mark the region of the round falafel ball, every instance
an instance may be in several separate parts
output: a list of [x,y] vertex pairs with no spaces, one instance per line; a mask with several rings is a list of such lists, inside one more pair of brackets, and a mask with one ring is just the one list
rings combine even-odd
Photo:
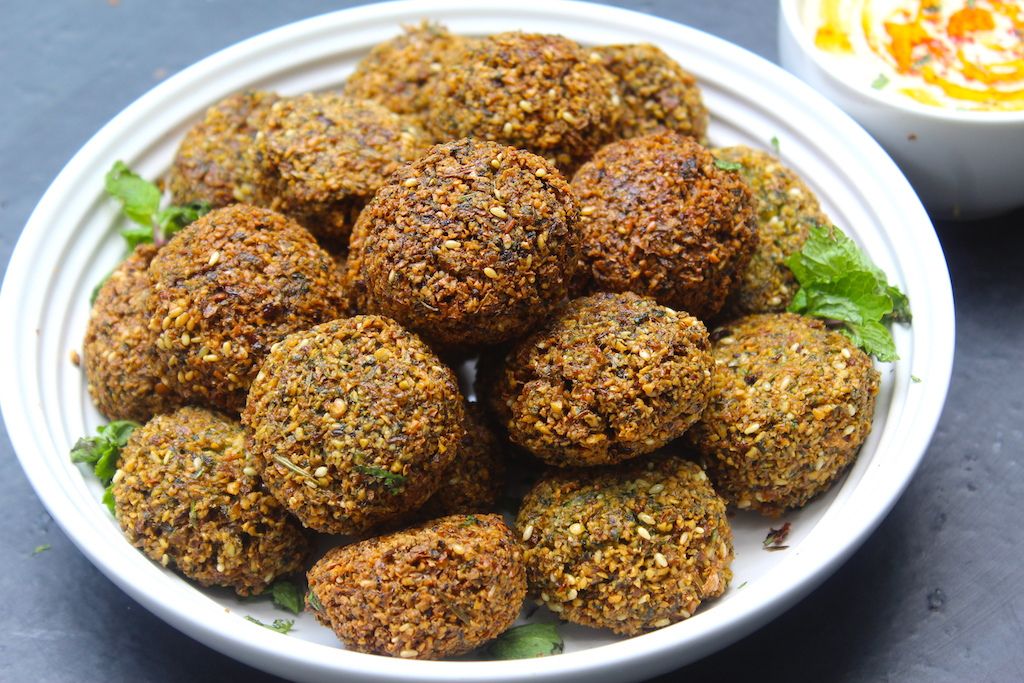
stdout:
[[470,136],[499,142],[536,153],[569,172],[614,137],[614,128],[620,103],[614,77],[601,65],[602,58],[563,36],[510,32],[464,43],[444,67],[441,75],[426,87],[429,108],[425,114],[425,125],[437,140],[448,140]]
[[675,456],[591,469],[551,471],[526,495],[514,526],[525,543],[524,557],[531,594],[538,594],[548,607],[569,622],[609,629],[619,634],[634,635],[691,617],[703,601],[723,594],[732,576],[732,533],[726,517],[726,503],[715,493],[700,466]]
[[260,91],[247,91],[229,96],[208,109],[203,120],[191,128],[180,145],[167,179],[167,184],[175,204],[204,201],[215,207],[225,206],[233,202],[252,202],[253,171],[245,151],[252,145],[256,130],[266,118],[272,105],[278,98],[277,94]]
[[158,332],[156,347],[162,361],[163,381],[186,399],[238,414],[244,405],[248,388],[270,346],[288,334],[336,317],[342,309],[340,279],[331,256],[319,247],[312,235],[288,218],[267,209],[237,204],[212,211],[175,235],[154,257],[149,270],[154,284],[149,328]]
[[302,569],[309,542],[301,527],[263,487],[244,450],[244,431],[239,423],[220,414],[196,407],[185,407],[172,414],[159,415],[134,431],[121,453],[119,467],[112,481],[115,515],[129,541],[156,562],[172,567],[204,586],[227,586],[242,596],[261,593],[276,578]]
[[309,528],[328,533],[360,533],[421,506],[437,489],[457,452],[464,432],[464,408],[455,376],[424,343],[391,320],[376,316],[360,316],[333,321],[291,335],[274,346],[252,384],[242,420],[251,431],[250,451],[261,460],[263,481],[279,500]]
[[319,622],[331,628],[348,649],[403,658],[438,659],[466,653],[500,635],[517,619],[527,590],[521,548],[500,515],[452,516],[438,519],[420,526],[331,550],[308,571],[309,605]]
[[727,300],[722,317],[735,318],[749,313],[784,312],[798,289],[796,278],[785,263],[788,257],[802,248],[813,226],[831,224],[813,192],[795,173],[770,154],[743,146],[712,149],[715,158],[742,165],[738,172],[752,190],[757,201],[758,242],[750,261]]
[[732,287],[739,280],[757,243],[754,196],[738,174],[718,167],[713,156],[693,139],[674,132],[663,132],[608,144],[577,172],[570,185],[580,202],[584,260],[589,264],[593,287],[599,291],[631,291],[653,297],[659,302],[706,320],[718,313]]
[[149,309],[152,285],[147,268],[158,250],[152,244],[138,246],[101,286],[94,302],[83,345],[83,364],[89,393],[100,412],[112,420],[130,420],[143,423],[155,414],[174,410],[183,402],[161,378],[162,361],[156,347],[157,334],[149,329]]
[[349,281],[360,309],[389,316],[443,349],[463,349],[498,343],[521,336],[564,300],[579,255],[578,208],[566,182],[555,168],[534,154],[491,142],[466,139],[434,146],[425,156],[399,169],[378,192],[360,216],[350,246]]
[[[710,387],[712,362],[706,329],[699,320],[631,293],[600,293],[576,300],[508,352],[491,388],[481,387],[512,440],[554,466],[610,464],[649,453],[682,435],[699,417],[707,401]],[[488,373],[485,369],[482,380],[486,384]]]
[[700,421],[687,433],[690,440],[703,457],[708,473],[720,494],[741,509],[753,509],[770,516],[777,516],[787,509],[800,507],[827,488],[851,464],[870,430],[880,378],[869,357],[841,334],[827,329],[823,322],[789,313],[752,315],[732,322],[714,332],[713,353],[715,360],[710,401]]
[[610,45],[593,48],[602,57],[605,68],[616,77],[622,103],[617,129],[619,138],[630,138],[664,130],[671,130],[694,137],[703,144],[706,138],[708,114],[695,78],[659,48],[651,44]]
[[451,62],[451,55],[467,39],[453,34],[441,24],[424,21],[417,26],[405,26],[402,34],[376,46],[357,65],[354,71],[345,82],[343,92],[348,97],[379,102],[392,111],[401,114],[419,114],[429,106],[424,87],[431,81],[439,77]]
[[352,99],[335,92],[306,94],[278,100],[260,127],[250,150],[256,173],[255,203],[280,211],[293,218],[320,238],[344,245],[359,212],[391,173],[400,165],[418,157],[429,146],[429,140],[413,119],[394,113],[379,103]]

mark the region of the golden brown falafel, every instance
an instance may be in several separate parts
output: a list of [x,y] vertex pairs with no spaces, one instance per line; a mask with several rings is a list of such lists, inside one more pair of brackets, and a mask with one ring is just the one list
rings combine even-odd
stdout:
[[[536,332],[514,346],[506,355],[492,387],[480,387],[513,440],[550,464],[561,466],[607,464],[649,453],[681,435],[699,417],[707,401],[711,378],[710,344],[704,325],[698,320],[631,293],[601,293],[574,300]],[[487,384],[489,374],[485,370],[482,379]]]
[[821,321],[788,313],[753,315],[734,321],[712,333],[715,363],[710,401],[700,421],[688,432],[689,439],[702,455],[710,476],[720,494],[741,509],[750,508],[775,517],[788,508],[800,507],[827,488],[850,465],[870,430],[880,378],[869,357],[840,333],[828,330]]
[[154,283],[149,329],[158,331],[157,348],[162,361],[163,381],[187,400],[238,413],[244,405],[248,388],[270,346],[290,333],[336,317],[342,308],[340,281],[333,261],[310,234],[293,221],[270,210],[237,204],[210,212],[175,235],[153,259],[149,271]]
[[242,421],[251,431],[250,452],[261,461],[263,480],[276,497],[309,528],[328,533],[360,533],[421,506],[436,491],[457,452],[465,428],[463,403],[454,374],[417,338],[389,319],[369,315],[332,321],[291,335],[274,346],[253,382]]
[[538,594],[550,609],[569,622],[610,629],[618,634],[633,635],[689,618],[704,600],[722,595],[731,579],[732,535],[726,516],[726,503],[713,491],[701,467],[675,456],[628,463],[612,467],[551,471],[527,494],[516,520],[516,531],[523,538],[530,593]]
[[170,415],[159,415],[132,433],[122,453],[112,487],[117,519],[129,541],[156,562],[172,567],[204,586],[228,586],[241,595],[260,594],[276,577],[301,570],[309,543],[300,526],[264,488],[244,451],[244,431],[238,422],[205,409],[185,407]]

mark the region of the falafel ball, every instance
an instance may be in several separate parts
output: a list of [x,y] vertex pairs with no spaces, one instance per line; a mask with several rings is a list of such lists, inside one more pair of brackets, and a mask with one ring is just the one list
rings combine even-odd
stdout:
[[278,96],[274,93],[259,91],[247,91],[229,96],[208,109],[203,120],[191,128],[180,145],[167,179],[173,202],[177,204],[199,201],[205,201],[215,208],[239,201],[246,202],[253,201],[253,170],[245,152],[252,144],[256,130],[265,119]]
[[664,132],[617,142],[606,146],[578,171],[570,184],[580,202],[584,260],[589,264],[594,288],[599,291],[630,291],[651,296],[664,305],[689,312],[704,321],[718,313],[731,289],[740,278],[757,243],[754,196],[738,174],[717,167],[714,156],[693,139],[674,132]]
[[148,267],[158,249],[149,243],[138,246],[118,268],[114,270],[98,291],[83,343],[83,363],[89,393],[99,410],[111,420],[130,420],[143,423],[155,414],[173,410],[183,402],[170,387],[161,380],[161,361],[156,346],[157,334],[149,329],[149,303],[152,288]]
[[717,159],[742,165],[738,172],[753,192],[757,201],[758,243],[749,263],[727,300],[722,317],[735,318],[749,313],[784,312],[798,289],[798,283],[785,262],[790,255],[799,251],[809,236],[811,227],[831,224],[813,192],[795,173],[770,154],[744,146],[712,149]]
[[694,317],[673,310],[632,293],[601,293],[575,300],[531,336],[515,345],[507,354],[493,387],[481,389],[490,396],[491,406],[513,440],[550,464],[561,466],[611,464],[654,451],[679,436],[698,419],[709,397],[712,363],[709,340],[704,325]]
[[398,166],[419,156],[430,142],[413,119],[394,113],[379,103],[352,99],[333,92],[304,94],[278,100],[260,127],[250,151],[256,173],[256,203],[282,212],[295,219],[321,239],[344,244],[360,211],[384,181]]
[[605,68],[616,77],[622,103],[617,129],[619,138],[629,138],[664,130],[671,130],[694,137],[704,145],[709,117],[695,77],[659,48],[651,44],[633,44],[600,46],[593,50],[602,56]]
[[172,567],[204,586],[227,586],[242,596],[261,593],[276,578],[302,569],[309,542],[301,527],[263,487],[244,450],[244,431],[239,423],[220,414],[196,407],[185,407],[172,414],[159,415],[133,431],[120,456],[119,467],[113,479],[112,493],[115,503],[115,515],[129,541],[156,562]]
[[349,280],[360,309],[391,317],[444,350],[473,348],[520,337],[563,301],[579,256],[578,206],[563,177],[553,166],[532,153],[491,142],[465,139],[434,146],[425,156],[397,170],[360,215],[350,247]]
[[602,58],[563,36],[510,32],[464,43],[452,56],[439,77],[427,85],[426,92],[429,105],[424,123],[437,140],[448,140],[470,136],[496,141],[541,155],[567,172],[592,155],[603,144],[613,138],[620,102],[614,78],[601,64]]
[[306,599],[319,622],[331,628],[348,649],[403,658],[438,659],[466,653],[503,633],[517,618],[527,591],[521,548],[500,515],[447,516],[414,528],[331,550],[308,571],[309,595]]
[[439,487],[464,435],[464,404],[454,374],[420,340],[389,319],[376,316],[357,316],[327,323],[288,336],[271,350],[251,387],[242,422],[251,430],[250,451],[261,461],[263,480],[276,497],[309,528],[328,533],[360,533],[421,506]]
[[710,401],[700,421],[687,434],[704,459],[708,474],[721,494],[740,509],[751,509],[776,517],[788,508],[800,507],[827,488],[851,464],[870,430],[880,378],[869,357],[841,334],[827,329],[822,322],[790,313],[753,315],[732,322],[713,333],[714,368]]
[[732,533],[726,518],[726,503],[715,493],[700,466],[677,457],[666,457],[601,468],[551,471],[526,495],[515,526],[525,545],[524,555],[531,594],[538,594],[550,609],[569,622],[607,629],[623,635],[634,635],[691,617],[703,601],[722,595],[732,577]]
[[288,334],[336,317],[342,309],[340,280],[331,256],[318,246],[314,238],[294,221],[267,209],[237,204],[212,211],[176,234],[151,261],[150,272],[154,285],[149,329],[158,331],[157,347],[162,363],[162,380],[186,399],[238,414],[245,403],[247,390],[270,346]]
[[377,45],[359,63],[344,84],[344,94],[355,99],[373,100],[400,114],[420,114],[430,104],[424,92],[427,84],[438,77],[451,62],[451,55],[467,39],[453,34],[441,24],[424,21],[417,26],[405,26],[401,35]]

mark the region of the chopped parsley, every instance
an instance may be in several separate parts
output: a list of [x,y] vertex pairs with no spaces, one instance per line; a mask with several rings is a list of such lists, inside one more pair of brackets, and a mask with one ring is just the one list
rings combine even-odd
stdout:
[[379,467],[363,465],[356,465],[355,469],[362,473],[382,480],[386,488],[393,493],[402,490],[406,482],[407,478],[403,475],[394,473]]
[[49,544],[42,544],[35,547],[31,555],[37,555],[44,552],[50,550],[52,546]]
[[908,297],[889,283],[886,275],[837,227],[818,226],[811,229],[809,238],[799,252],[793,254],[785,261],[801,286],[787,309],[792,312],[832,321],[840,326],[840,331],[865,352],[884,362],[898,360],[895,342],[885,322],[910,322],[911,316]]
[[743,165],[741,163],[728,161],[723,159],[715,158],[714,164],[719,169],[727,171],[739,171],[743,169]]
[[921,378],[917,376],[912,374],[911,379],[913,383],[921,383]]
[[770,141],[771,146],[773,149],[776,155],[780,155],[780,142],[777,136],[773,136]]
[[94,473],[106,488],[102,501],[113,513],[114,503],[111,490],[113,477],[117,470],[117,463],[121,450],[126,444],[133,430],[139,426],[135,421],[120,420],[98,427],[96,436],[80,438],[71,449],[70,456],[73,463],[84,463],[92,466]]
[[877,77],[872,81],[871,86],[873,89],[880,90],[887,86],[891,80],[884,74],[880,72]]
[[271,624],[267,624],[254,617],[246,615],[245,618],[246,620],[273,631],[286,635],[294,628],[294,620],[287,619],[275,619]]
[[556,625],[552,624],[529,624],[511,628],[502,634],[487,647],[487,652],[491,658],[501,660],[522,659],[548,656],[564,652],[564,643]]

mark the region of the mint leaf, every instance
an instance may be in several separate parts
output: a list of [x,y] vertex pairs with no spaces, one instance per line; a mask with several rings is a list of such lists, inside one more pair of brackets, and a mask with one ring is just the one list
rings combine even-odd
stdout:
[[120,201],[123,211],[128,218],[144,227],[152,229],[153,217],[159,208],[161,193],[157,186],[145,180],[136,174],[122,161],[116,161],[105,177],[105,189],[110,196]]
[[276,606],[296,614],[302,613],[304,607],[302,594],[299,588],[292,582],[285,580],[278,580],[271,587],[272,602]]
[[727,171],[739,171],[743,169],[743,164],[716,158],[714,163],[717,168]]
[[199,218],[210,212],[212,206],[207,202],[192,202],[184,205],[172,205],[156,213],[156,221],[164,239],[168,239],[176,233]]
[[801,285],[787,309],[792,312],[842,323],[842,331],[855,345],[884,363],[898,359],[893,338],[883,322],[909,322],[912,318],[908,297],[888,281],[887,276],[837,227],[815,226],[800,251],[791,255],[785,262]]
[[245,618],[246,620],[273,631],[283,634],[288,634],[293,628],[295,620],[275,619],[272,624],[267,624],[254,617],[246,615]]
[[133,251],[139,244],[154,242],[154,234],[151,227],[145,227],[138,225],[129,225],[119,230],[120,234],[127,244],[129,251]]
[[564,652],[564,642],[558,631],[557,626],[553,624],[529,624],[508,629],[488,646],[487,651],[492,658],[500,660],[521,659],[547,656]]

